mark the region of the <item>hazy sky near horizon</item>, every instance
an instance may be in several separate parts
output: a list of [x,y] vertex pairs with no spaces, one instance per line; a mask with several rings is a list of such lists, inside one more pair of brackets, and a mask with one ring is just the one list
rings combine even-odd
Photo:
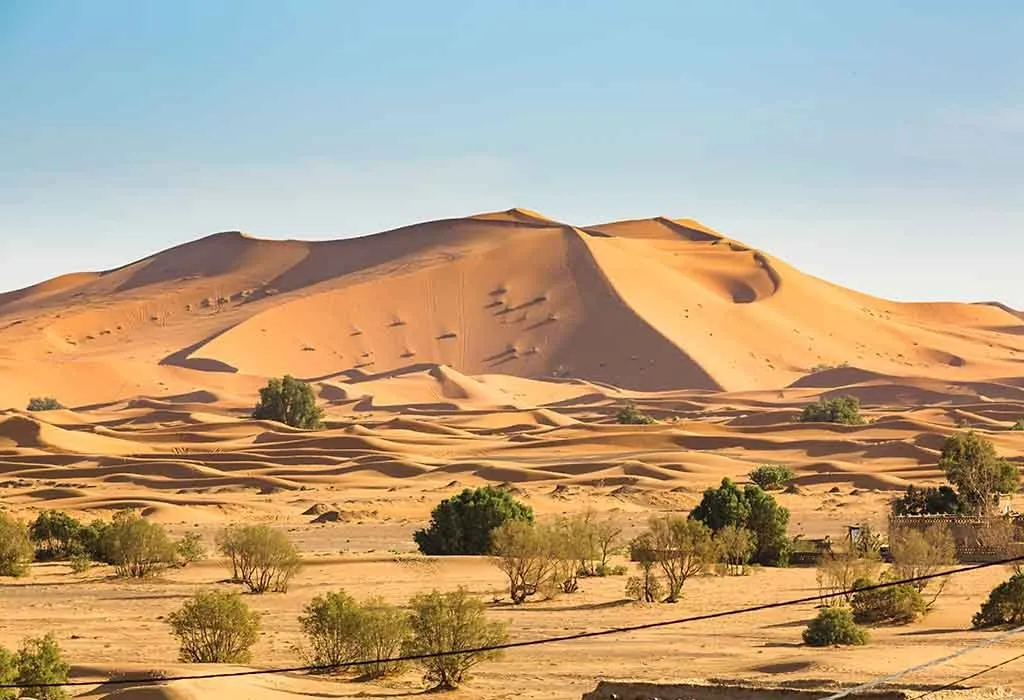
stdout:
[[692,217],[829,281],[893,299],[998,300],[1024,308],[1020,271],[1024,249],[1024,3],[1008,0],[968,3],[939,0],[829,2],[805,0],[690,2],[679,0],[478,1],[216,0],[0,0],[0,290],[18,288],[67,271],[107,269],[214,231],[239,229],[267,238],[336,238],[365,234],[420,221],[520,206],[578,225],[658,215]]

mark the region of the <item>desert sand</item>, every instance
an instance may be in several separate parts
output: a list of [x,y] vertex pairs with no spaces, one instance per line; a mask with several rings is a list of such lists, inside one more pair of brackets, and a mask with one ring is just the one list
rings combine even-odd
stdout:
[[[77,272],[0,296],[0,407],[0,498],[0,505],[22,518],[53,507],[90,519],[132,506],[178,533],[197,529],[208,543],[227,522],[266,522],[288,530],[310,562],[287,594],[250,597],[266,622],[254,655],[255,666],[296,665],[297,615],[312,596],[337,587],[402,603],[416,591],[465,585],[491,603],[493,617],[508,621],[513,640],[563,634],[804,596],[816,590],[813,569],[755,570],[749,577],[692,579],[680,604],[642,607],[623,602],[624,578],[587,579],[580,594],[514,608],[502,602],[502,574],[482,558],[425,559],[413,554],[412,531],[423,526],[436,502],[470,485],[504,483],[544,518],[588,508],[615,514],[632,533],[654,512],[687,511],[724,475],[741,481],[755,465],[773,461],[795,469],[795,487],[777,497],[792,513],[790,532],[835,538],[862,520],[882,527],[889,499],[911,483],[938,484],[937,454],[945,437],[966,424],[984,433],[1014,463],[1024,461],[1024,432],[1007,430],[1024,415],[1024,320],[1000,304],[896,303],[837,287],[691,220],[658,218],[579,227],[517,208],[331,242],[264,241],[236,232],[219,233],[106,272]],[[800,631],[815,611],[811,605],[681,627],[519,650],[481,668],[459,698],[578,698],[601,678],[674,681],[715,678],[785,681],[863,681],[952,651],[992,634],[970,631],[970,617],[1005,571],[989,570],[957,577],[930,616],[908,627],[875,630],[869,647],[818,651],[800,646]],[[55,631],[79,678],[107,677],[113,673],[194,670],[179,663],[164,617],[199,587],[224,587],[224,563],[215,558],[144,583],[113,580],[103,567],[75,575],[63,564],[35,564],[29,578],[0,582],[0,645],[46,630]],[[423,691],[415,670],[382,686],[290,675],[180,682],[165,686],[83,689],[84,697],[159,698],[403,697]],[[266,378],[289,373],[311,382],[327,412],[327,429],[310,433],[247,417]],[[800,408],[818,396],[858,396],[871,423],[857,427],[796,423]],[[1021,652],[1019,639],[956,659],[907,683],[942,683]],[[660,422],[649,426],[617,426],[614,415],[629,400]],[[1022,689],[1020,669],[1010,665],[976,682]],[[33,396],[55,396],[67,409],[32,413],[22,410]],[[338,521],[314,525],[311,507],[338,511]]]

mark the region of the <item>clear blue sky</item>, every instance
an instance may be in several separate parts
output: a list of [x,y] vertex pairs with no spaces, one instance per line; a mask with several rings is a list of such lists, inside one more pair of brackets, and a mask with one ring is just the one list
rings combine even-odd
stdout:
[[1013,0],[970,3],[940,0],[870,1],[522,1],[172,0],[0,0],[0,289],[16,288],[66,271],[108,268],[207,233],[233,228],[272,238],[342,238],[429,219],[521,206],[576,224],[658,215],[693,217],[822,277],[875,294],[902,299],[1000,300],[1024,308],[1024,4]]

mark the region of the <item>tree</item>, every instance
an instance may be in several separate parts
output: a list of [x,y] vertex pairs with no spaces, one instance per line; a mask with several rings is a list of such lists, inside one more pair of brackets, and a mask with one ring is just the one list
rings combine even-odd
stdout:
[[978,629],[1001,626],[1018,626],[1024,623],[1024,572],[1018,570],[1006,581],[995,587],[979,611],[972,619],[973,626]]
[[30,538],[28,528],[21,522],[4,512],[0,512],[0,576],[21,577],[28,573],[29,566],[33,558],[34,551]]
[[27,410],[32,412],[43,411],[47,411],[63,409],[64,407],[58,400],[52,397],[36,397],[31,398],[27,406]]
[[719,560],[724,565],[726,574],[741,575],[745,573],[747,564],[754,550],[755,544],[755,538],[752,532],[746,528],[733,525],[728,525],[714,534],[714,539]]
[[757,467],[748,474],[749,479],[766,491],[781,489],[795,477],[794,471],[782,465],[772,464],[762,464]]
[[644,425],[653,424],[656,422],[653,418],[639,410],[634,403],[630,402],[616,414],[616,419],[619,424],[636,425]]
[[64,512],[53,510],[46,510],[39,513],[29,528],[31,538],[35,545],[37,560],[57,560],[68,559],[82,550],[79,534],[82,528],[81,522]]
[[[907,527],[894,528],[890,535],[890,551],[893,561],[892,573],[898,581],[934,575],[945,567],[956,563],[956,549],[953,537],[948,525],[940,522],[926,524],[923,528]],[[914,582],[913,586],[918,592],[924,594],[928,588],[934,589],[927,606],[931,606],[942,592],[948,580],[948,576]]]
[[301,569],[302,561],[297,548],[282,531],[262,525],[232,526],[218,534],[217,543],[220,552],[230,559],[234,579],[243,582],[250,592],[260,594],[269,591],[286,593],[290,579]]
[[803,640],[807,645],[818,647],[848,645],[864,645],[868,639],[866,631],[855,623],[850,610],[844,607],[826,606],[820,610],[819,615],[809,623],[807,628],[803,633]]
[[116,514],[111,525],[104,533],[104,551],[115,568],[115,573],[122,577],[143,578],[174,564],[176,560],[176,550],[163,527],[159,524],[145,519],[131,511],[125,510]]
[[623,530],[623,525],[611,516],[595,521],[593,525],[594,529],[594,535],[598,556],[597,566],[595,568],[595,573],[600,576],[608,575],[611,570],[608,563],[610,556],[616,553],[620,548]]
[[696,508],[691,512],[690,517],[704,523],[713,531],[717,531],[729,525],[740,526],[745,526],[750,517],[750,507],[744,491],[728,478],[723,478],[718,489],[709,488],[704,491],[702,499]]
[[973,431],[952,435],[945,441],[938,464],[951,484],[957,489],[960,498],[972,514],[990,515],[997,505],[999,495],[1015,492],[1019,486],[1019,472],[1016,466],[998,457],[992,442]]
[[286,374],[283,378],[271,378],[266,386],[259,391],[260,399],[252,414],[253,418],[259,420],[270,420],[280,422],[296,428],[315,429],[322,427],[323,410],[316,405],[316,398],[311,385]]
[[967,509],[955,490],[948,485],[921,488],[911,484],[907,489],[904,495],[894,500],[891,505],[892,515],[901,516],[945,514],[955,515],[965,513]]
[[317,596],[305,607],[303,615],[299,617],[299,622],[309,646],[306,656],[307,663],[324,671],[337,671],[338,667],[349,662],[359,660],[357,640],[362,622],[358,602],[344,591],[339,591]]
[[508,520],[533,520],[533,510],[529,506],[519,502],[507,491],[490,486],[464,490],[456,496],[444,500],[433,509],[428,527],[414,532],[414,539],[420,551],[428,555],[479,555],[490,553],[492,531]]
[[257,640],[260,623],[259,614],[251,610],[237,592],[201,591],[179,609],[168,615],[167,621],[180,644],[179,659],[187,663],[248,663],[251,658],[250,649]]
[[190,564],[203,560],[206,556],[206,551],[202,543],[202,536],[198,533],[187,533],[175,544],[177,562],[179,566],[184,567]]
[[552,543],[549,533],[543,528],[530,521],[520,520],[509,520],[494,530],[492,550],[494,554],[493,561],[509,580],[509,594],[513,603],[518,605],[541,590],[552,577],[553,571]]
[[855,549],[851,548],[845,551],[837,550],[826,554],[817,565],[816,578],[820,595],[827,605],[830,598],[833,602],[840,595],[847,603],[853,598],[853,590],[858,582],[875,580],[882,565],[877,556],[862,556]]
[[435,655],[441,653],[450,654],[445,656],[429,656],[416,662],[424,668],[424,678],[439,690],[452,690],[467,680],[471,669],[482,662],[496,658],[500,651],[467,651],[500,645],[506,642],[507,635],[503,624],[486,620],[484,603],[470,596],[463,586],[455,591],[444,593],[437,591],[416,596],[409,601],[411,636],[403,648],[406,656]]
[[626,593],[629,598],[641,603],[654,603],[661,600],[663,593],[663,587],[656,571],[659,557],[652,533],[648,531],[633,539],[630,544],[630,558],[637,563],[641,573],[640,577],[631,577],[627,580]]
[[409,616],[397,607],[386,603],[380,598],[372,598],[360,605],[361,628],[358,638],[361,660],[369,660],[369,663],[358,666],[364,679],[376,679],[400,673],[403,669],[405,663],[391,660],[402,656],[402,650],[410,635]]
[[790,511],[778,505],[773,497],[755,484],[749,484],[742,490],[728,478],[723,478],[719,488],[705,490],[702,500],[690,514],[690,518],[702,522],[715,532],[729,525],[746,528],[754,533],[754,549],[753,558],[757,563],[768,566],[783,566],[787,564],[791,543],[786,533]]
[[799,422],[820,422],[837,423],[849,425],[862,425],[867,421],[861,416],[859,400],[852,396],[842,396],[828,399],[822,398],[804,407],[799,418]]
[[68,682],[70,666],[63,660],[61,650],[53,634],[47,634],[41,637],[25,639],[16,655],[0,646],[0,685],[17,685],[23,687],[17,692],[12,688],[0,688],[0,700],[12,700],[19,698],[42,700],[63,700],[69,697],[67,691],[61,687],[46,687],[47,685]]
[[650,522],[649,530],[656,557],[665,579],[667,590],[666,602],[672,603],[677,602],[683,586],[688,578],[701,572],[714,558],[714,545],[711,532],[702,522],[675,515],[667,515],[660,517],[653,517]]

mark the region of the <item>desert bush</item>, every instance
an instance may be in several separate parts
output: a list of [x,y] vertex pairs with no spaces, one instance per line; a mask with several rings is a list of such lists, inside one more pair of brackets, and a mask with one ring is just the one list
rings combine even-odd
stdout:
[[292,427],[306,429],[316,429],[322,427],[323,410],[316,405],[316,398],[311,385],[286,374],[283,378],[271,378],[266,386],[259,391],[260,398],[252,414],[253,418],[259,420],[271,420],[286,424]]
[[25,524],[6,513],[0,511],[0,576],[17,577],[23,576],[28,573],[29,566],[32,561],[34,552],[28,529]]
[[602,519],[593,521],[593,529],[597,555],[597,559],[593,574],[600,576],[614,575],[614,571],[624,568],[622,567],[611,567],[608,563],[610,557],[621,549],[623,527],[612,515]]
[[945,514],[962,514],[967,512],[966,504],[962,503],[956,491],[948,485],[921,488],[911,484],[907,489],[904,495],[894,500],[891,505],[892,514],[898,516]]
[[198,533],[187,533],[175,544],[177,564],[183,568],[189,564],[203,560],[206,556],[206,552],[205,548],[202,544],[202,536]]
[[264,525],[247,525],[228,527],[217,536],[217,545],[220,552],[229,559],[232,567],[233,579],[241,582],[253,593],[286,592],[290,580],[301,568],[302,561],[298,550],[283,532]]
[[[399,672],[403,664],[391,660],[401,655],[402,647],[409,635],[408,616],[397,608],[376,598],[360,604],[342,590],[315,597],[305,608],[299,621],[308,644],[307,662],[318,670],[327,672],[349,669],[359,672],[364,679],[379,678]],[[370,661],[355,668],[347,666],[355,661]]]
[[469,595],[465,588],[461,587],[455,591],[444,593],[437,591],[416,596],[409,601],[411,635],[403,647],[405,656],[427,655],[448,652],[447,656],[433,656],[416,661],[424,669],[424,678],[437,689],[455,689],[469,678],[469,671],[478,664],[497,657],[499,651],[467,651],[463,653],[451,653],[500,645],[506,642],[507,634],[503,624],[486,620],[484,603]]
[[856,537],[851,541],[851,552],[857,557],[869,559],[879,559],[883,543],[882,537],[868,522],[862,522],[858,524]]
[[64,407],[58,400],[52,397],[34,397],[29,400],[27,407],[27,410],[32,412],[56,410],[63,409]]
[[861,425],[866,422],[860,412],[859,400],[851,395],[832,398],[822,398],[804,407],[799,418],[799,422],[822,422],[837,423],[849,425]]
[[701,522],[676,515],[652,516],[649,526],[650,539],[643,541],[651,547],[651,552],[644,556],[653,556],[659,567],[664,578],[667,592],[665,602],[673,603],[678,601],[682,588],[688,578],[701,572],[710,563],[714,561],[715,547],[710,529]]
[[1015,492],[1019,486],[1019,471],[1015,465],[997,456],[993,443],[974,431],[952,435],[945,441],[938,464],[951,484],[956,488],[960,499],[966,505],[968,512],[984,515],[990,514],[997,505],[999,495]]
[[405,663],[392,660],[400,656],[410,634],[409,616],[403,611],[379,598],[374,598],[362,603],[360,607],[361,624],[359,642],[361,660],[370,661],[357,667],[365,679],[375,679],[397,674],[403,670]]
[[819,593],[823,601],[840,598],[849,603],[853,596],[853,588],[858,581],[875,581],[883,563],[876,557],[866,557],[851,549],[846,551],[838,550],[826,554],[817,565],[816,577]]
[[653,418],[639,410],[631,401],[616,414],[616,420],[619,424],[634,425],[648,425],[656,422]]
[[[956,563],[956,547],[948,524],[937,522],[926,525],[924,528],[894,528],[890,535],[890,551],[893,561],[892,572],[896,580],[906,580],[936,574],[947,566]],[[929,593],[928,606],[932,604],[942,592],[949,577],[941,577],[917,582],[911,585],[921,594]]]
[[161,525],[147,520],[131,511],[121,511],[115,515],[112,523],[103,534],[103,549],[118,576],[124,577],[143,578],[174,564],[176,560],[176,553],[174,545]]
[[552,541],[546,529],[530,521],[520,520],[508,520],[494,531],[492,539],[493,561],[509,580],[509,595],[514,604],[520,604],[543,589],[553,574]]
[[[857,590],[852,597],[851,604],[853,618],[856,623],[872,625],[881,624],[907,624],[915,621],[926,613],[927,605],[919,590],[910,585],[903,584],[894,586],[864,590]],[[866,588],[859,581],[855,588]],[[874,582],[867,581],[868,586]]]
[[795,474],[791,469],[782,465],[772,464],[764,464],[758,466],[748,474],[749,479],[766,491],[782,489],[790,481],[794,478]]
[[24,639],[18,653],[13,653],[0,646],[0,685],[14,685],[25,686],[19,689],[11,688],[0,688],[0,700],[13,700],[17,698],[40,700],[63,700],[70,696],[63,687],[39,687],[48,684],[68,682],[70,666],[63,660],[60,647],[52,633],[41,637]]
[[719,561],[724,567],[726,574],[743,575],[746,571],[746,566],[749,561],[754,549],[754,534],[745,528],[732,525],[728,525],[714,534],[714,540]]
[[251,658],[250,649],[257,640],[260,623],[259,614],[251,610],[237,592],[203,591],[196,594],[179,609],[168,615],[167,621],[174,635],[179,641],[179,660],[188,663],[248,663]]
[[973,617],[972,622],[973,626],[978,629],[1001,626],[1016,626],[1024,624],[1024,572],[1017,571],[1006,581],[996,586],[990,593],[989,597]]
[[715,532],[729,525],[746,528],[754,534],[754,545],[753,560],[764,566],[782,566],[787,565],[791,543],[786,534],[790,511],[778,505],[773,496],[754,484],[749,484],[742,490],[728,478],[724,478],[718,488],[705,490],[701,501],[690,514],[690,518],[702,522]]
[[112,526],[109,522],[99,519],[95,519],[87,525],[82,525],[77,534],[78,545],[82,551],[90,560],[109,564],[113,563],[111,555],[108,549],[109,539],[108,534]]
[[53,510],[46,510],[39,513],[36,518],[29,527],[30,536],[34,544],[36,558],[42,561],[68,559],[81,549],[79,533],[82,527],[80,522],[65,512]]
[[1017,419],[1010,429],[1012,431],[1024,431],[1024,419]]
[[866,631],[855,623],[851,611],[845,607],[833,606],[825,606],[820,610],[818,615],[809,623],[802,636],[806,645],[818,647],[849,645],[862,645],[866,643],[868,636]]
[[72,556],[68,561],[71,569],[74,574],[83,573],[91,569],[93,562],[87,554],[83,553],[79,553]]
[[660,601],[663,595],[663,586],[657,575],[658,556],[651,532],[645,532],[632,540],[630,544],[630,557],[639,567],[641,575],[637,577],[630,577],[626,584],[626,594],[628,598],[641,603],[652,603]]
[[456,496],[444,500],[433,509],[428,527],[414,532],[414,539],[420,551],[428,555],[479,555],[490,553],[492,532],[507,520],[533,520],[532,508],[518,501],[507,491],[491,486],[481,488],[466,489]]

